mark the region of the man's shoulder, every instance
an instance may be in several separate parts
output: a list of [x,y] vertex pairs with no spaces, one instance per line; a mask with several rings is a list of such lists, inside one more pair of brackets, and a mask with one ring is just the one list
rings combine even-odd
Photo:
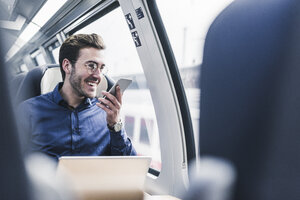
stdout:
[[24,101],[19,104],[19,107],[29,107],[36,106],[34,107],[45,105],[43,106],[53,104],[53,102],[51,98],[51,94],[49,93],[46,94],[44,94],[30,98]]

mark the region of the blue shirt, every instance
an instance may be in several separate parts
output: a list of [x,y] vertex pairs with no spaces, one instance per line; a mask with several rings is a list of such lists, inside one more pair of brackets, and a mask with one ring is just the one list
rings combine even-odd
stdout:
[[128,138],[124,129],[119,132],[110,132],[107,126],[106,116],[106,112],[96,105],[97,98],[86,98],[76,109],[71,109],[58,92],[63,83],[59,83],[52,92],[29,99],[21,103],[18,109],[19,121],[21,138],[29,141],[26,146],[32,151],[37,151],[42,152],[57,158],[61,156],[90,156],[129,155],[137,155],[133,147],[129,138]]

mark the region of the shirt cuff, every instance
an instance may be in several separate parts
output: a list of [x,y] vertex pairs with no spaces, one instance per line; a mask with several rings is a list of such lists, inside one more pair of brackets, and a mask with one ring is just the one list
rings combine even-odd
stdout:
[[111,143],[112,146],[117,147],[122,147],[122,149],[125,145],[126,146],[127,137],[124,127],[122,130],[118,132],[114,132],[110,131]]

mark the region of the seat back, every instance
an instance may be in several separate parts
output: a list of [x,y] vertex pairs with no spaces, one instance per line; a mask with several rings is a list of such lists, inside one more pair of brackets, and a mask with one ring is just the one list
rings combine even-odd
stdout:
[[23,72],[21,73],[20,73],[13,77],[12,80],[9,81],[9,85],[11,97],[14,98],[16,97],[18,90],[25,77],[27,73],[28,72]]
[[[19,103],[27,99],[47,93],[52,91],[58,83],[62,81],[62,74],[61,76],[60,66],[57,64],[46,64],[48,65],[39,66],[34,68],[27,73],[22,82],[17,92],[16,99],[17,99],[17,103]],[[101,81],[97,89],[97,96],[101,97],[102,96],[101,91],[104,90],[108,91],[113,85],[114,84],[114,80],[105,75],[101,74]]]
[[300,14],[300,0],[242,0],[235,1],[219,15],[211,26],[206,38],[201,76],[200,126],[200,155],[213,155],[230,160],[235,166],[237,170],[237,182],[234,199],[253,200],[264,200],[268,199],[277,200],[286,199],[293,200],[300,199],[300,161],[299,157],[300,147],[300,77]]
[[[30,189],[31,189],[28,178],[25,172],[25,168],[23,158],[22,158],[15,118],[13,110],[14,105],[12,103],[9,93],[9,86],[8,82],[9,80],[7,71],[9,66],[5,66],[4,61],[4,55],[2,52],[2,48],[4,43],[7,38],[3,37],[1,28],[0,31],[0,78],[1,82],[0,87],[0,97],[1,101],[0,108],[0,133],[1,137],[0,144],[0,157],[1,161],[0,166],[0,193],[1,199],[22,199],[27,200],[32,199],[31,197]],[[3,20],[2,16],[3,16],[5,6],[0,2],[0,19]]]

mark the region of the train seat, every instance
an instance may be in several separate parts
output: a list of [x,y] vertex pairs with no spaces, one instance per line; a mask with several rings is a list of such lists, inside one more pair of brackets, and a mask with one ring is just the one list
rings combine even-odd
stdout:
[[9,86],[10,92],[12,99],[14,99],[18,91],[19,87],[24,79],[27,73],[28,72],[23,72],[21,73],[20,73],[13,77],[9,82]]
[[[53,90],[57,84],[58,83],[62,81],[62,76],[60,70],[60,68],[58,64],[46,64],[48,65],[39,66],[32,69],[27,73],[22,82],[17,92],[16,99],[17,103],[19,103],[26,100],[27,99],[47,93]],[[97,96],[101,96],[101,91],[104,90],[108,91],[112,86],[115,83],[112,79],[107,76],[102,74],[101,81],[98,87],[97,92]]]
[[206,37],[201,75],[200,130],[200,156],[211,155],[224,158],[232,162],[237,170],[237,180],[233,200],[263,200],[300,199],[300,173],[299,169],[300,165],[299,155],[300,147],[300,94],[299,90],[300,82],[300,61],[299,57],[300,47],[300,0],[267,0],[263,1],[251,0],[235,1],[218,16],[211,26]]

